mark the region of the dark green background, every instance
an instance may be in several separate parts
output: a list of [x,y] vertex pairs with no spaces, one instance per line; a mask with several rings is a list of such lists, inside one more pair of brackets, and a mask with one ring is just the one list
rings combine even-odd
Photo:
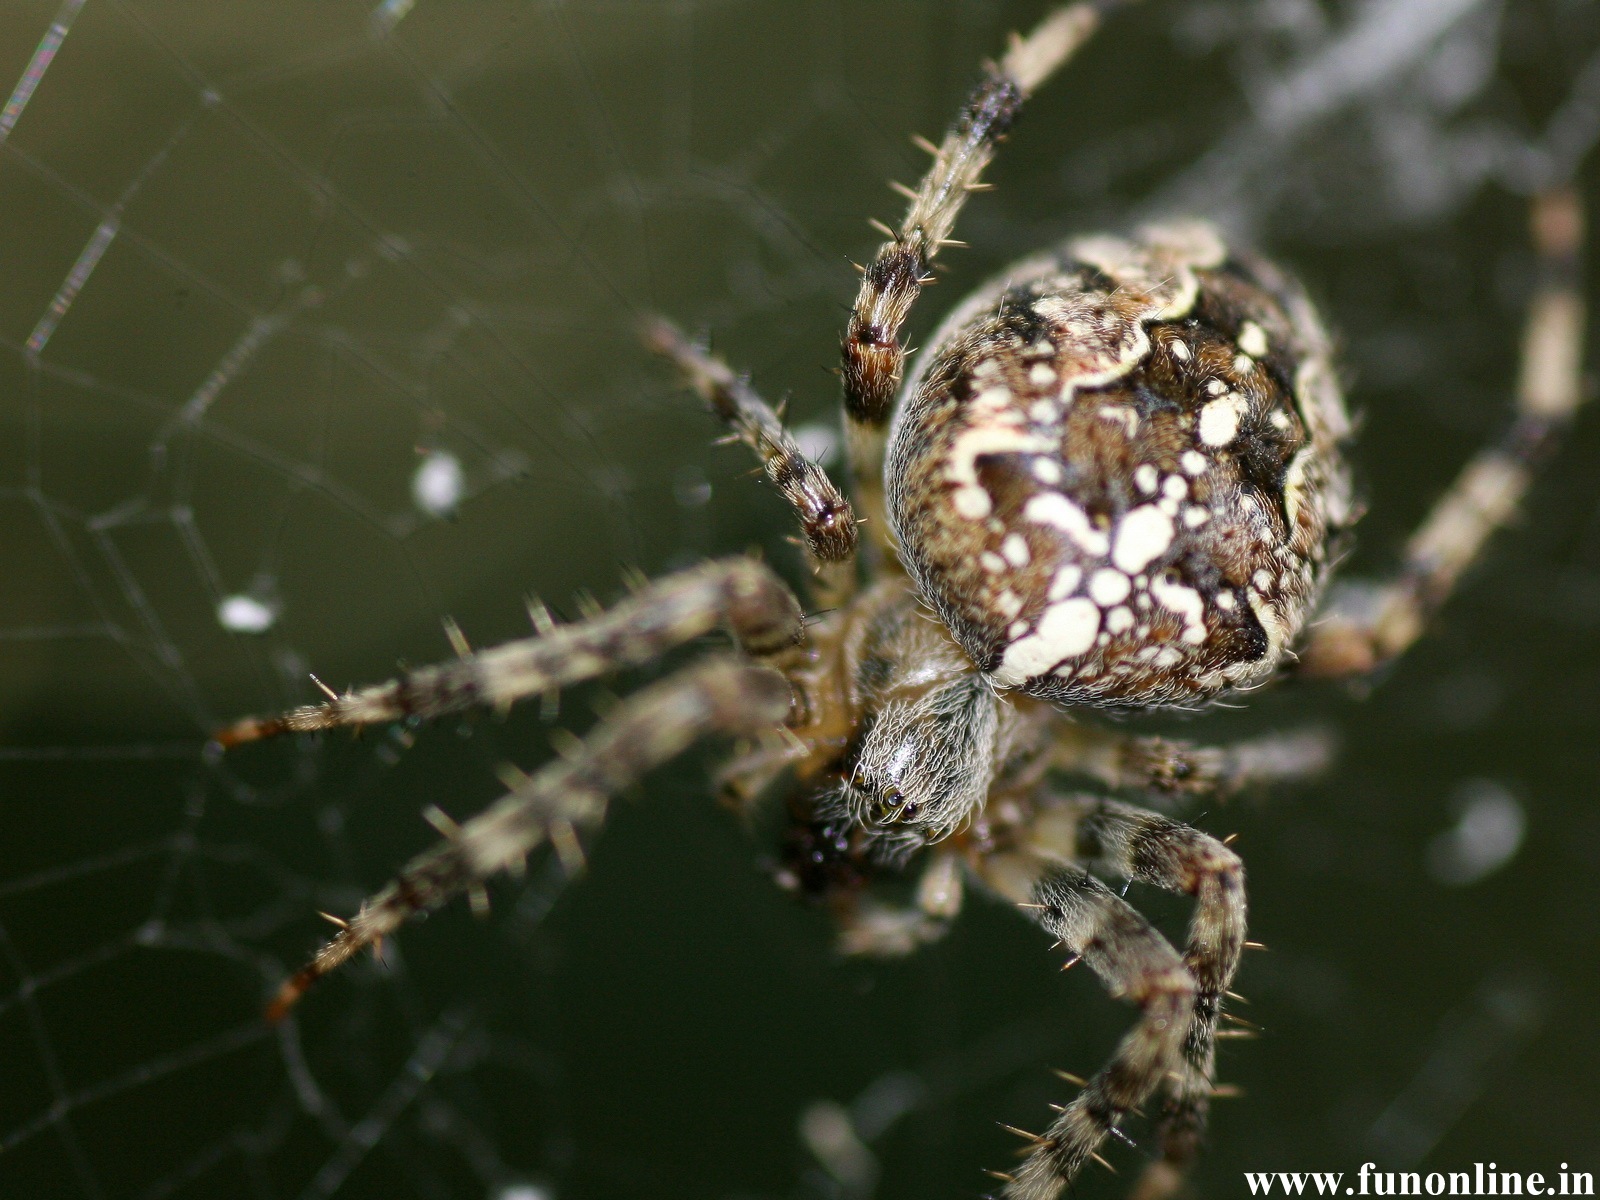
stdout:
[[[526,4],[421,0],[388,40],[369,32],[367,4],[89,0],[0,157],[0,1197],[475,1197],[529,1179],[565,1198],[827,1196],[795,1134],[807,1104],[901,1086],[914,1107],[877,1140],[884,1198],[974,1196],[1013,1150],[996,1119],[1036,1128],[1061,1089],[1045,1068],[1092,1071],[1130,1017],[1082,971],[1061,978],[1037,931],[980,897],[945,942],[904,963],[840,962],[821,914],[794,905],[761,876],[771,830],[746,830],[702,799],[700,760],[660,776],[618,809],[581,884],[498,885],[489,922],[456,905],[400,937],[385,972],[357,965],[309,996],[296,1022],[267,1031],[259,1005],[323,932],[313,910],[346,911],[428,838],[423,805],[468,815],[494,796],[496,763],[534,765],[550,752],[539,712],[259,749],[208,764],[200,746],[215,722],[311,698],[307,669],[339,687],[444,655],[446,613],[479,645],[523,633],[522,594],[615,596],[623,565],[655,572],[756,545],[792,574],[786,512],[632,343],[634,318],[658,309],[702,330],[801,421],[833,419],[833,349],[872,217],[897,214],[884,182],[922,169],[905,135],[941,129],[983,57],[1044,8],[1026,3],[738,2]],[[1597,733],[1600,728],[1600,419],[1590,412],[1430,638],[1368,697],[1333,688],[1279,689],[1181,726],[1205,739],[1324,721],[1342,738],[1340,766],[1325,781],[1196,813],[1208,830],[1241,833],[1259,939],[1239,983],[1265,1036],[1226,1046],[1221,1071],[1246,1097],[1221,1104],[1198,1183],[1207,1196],[1243,1195],[1242,1170],[1461,1169],[1480,1159],[1523,1171],[1600,1170]],[[1438,5],[1409,4],[1385,36],[1322,53],[1373,8],[1152,1],[1119,19],[1030,110],[959,231],[969,242],[915,316],[913,341],[965,288],[1047,240],[1176,204],[1220,213],[1303,275],[1337,327],[1363,431],[1357,462],[1368,514],[1351,569],[1378,572],[1457,466],[1503,422],[1529,276],[1518,147],[1545,125],[1600,47],[1594,4],[1527,0],[1474,10],[1412,68],[1285,133],[1277,81],[1313,59],[1355,78]],[[1495,780],[1526,807],[1527,839],[1508,867],[1467,888],[1436,883],[1424,856],[1473,779]],[[21,347],[96,225],[137,179],[114,243],[33,369]],[[457,453],[474,492],[454,522],[422,520],[406,493],[421,447]],[[289,314],[194,427],[165,427],[257,318]],[[56,4],[14,2],[0,19],[0,88],[21,73]],[[260,639],[225,633],[213,614],[221,593],[274,588],[283,618]],[[1183,909],[1139,892],[1135,899],[1178,934]],[[575,695],[560,720],[581,731],[595,696]],[[1123,1185],[1096,1174],[1078,1192],[1111,1196]]]

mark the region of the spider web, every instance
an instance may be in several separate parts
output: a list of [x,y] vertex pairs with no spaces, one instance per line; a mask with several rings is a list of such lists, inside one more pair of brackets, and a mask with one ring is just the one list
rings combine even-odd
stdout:
[[[600,691],[542,712],[205,755],[206,734],[224,720],[312,699],[308,670],[339,687],[447,655],[446,615],[482,645],[524,633],[521,596],[537,591],[571,618],[583,588],[610,599],[630,566],[648,574],[754,546],[792,573],[786,514],[634,343],[637,317],[656,310],[705,332],[826,451],[836,395],[828,367],[871,217],[895,215],[883,182],[921,169],[905,134],[941,129],[983,55],[1042,5],[751,0],[17,1],[0,30],[0,306],[0,1194],[85,1197],[969,1196],[1010,1151],[992,1120],[1035,1124],[1057,1088],[1044,1066],[1090,1071],[1128,1019],[1085,979],[1056,980],[1023,923],[978,900],[948,941],[906,964],[839,964],[821,918],[773,891],[757,867],[771,841],[709,809],[693,761],[619,809],[579,887],[551,867],[499,888],[487,922],[456,905],[316,990],[282,1027],[262,1023],[262,1001],[320,938],[315,911],[347,912],[429,839],[423,806],[470,814],[496,794],[495,766],[540,762],[556,725],[583,731]],[[1202,1179],[1213,1192],[1237,1186],[1237,1171],[1495,1159],[1512,1169],[1595,1168],[1594,960],[1600,539],[1589,419],[1441,630],[1363,708],[1338,695],[1273,696],[1194,731],[1222,738],[1289,721],[1332,721],[1347,745],[1341,770],[1318,787],[1197,818],[1245,833],[1260,935],[1277,953],[1249,964],[1243,985],[1274,1036],[1223,1061],[1252,1099],[1223,1109]],[[1600,19],[1579,0],[1150,3],[1124,15],[1036,102],[962,226],[963,250],[917,316],[919,330],[977,279],[1062,234],[1180,208],[1214,216],[1302,268],[1342,331],[1366,424],[1360,460],[1372,506],[1355,566],[1379,569],[1430,498],[1503,415],[1529,273],[1521,196],[1582,162],[1600,127]]]

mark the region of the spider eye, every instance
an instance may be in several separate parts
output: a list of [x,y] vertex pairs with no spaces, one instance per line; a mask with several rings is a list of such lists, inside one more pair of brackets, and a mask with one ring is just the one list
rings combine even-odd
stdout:
[[906,803],[903,791],[897,785],[887,784],[882,787],[875,807],[877,816],[880,821],[892,821],[901,819],[909,811],[914,813],[916,805]]

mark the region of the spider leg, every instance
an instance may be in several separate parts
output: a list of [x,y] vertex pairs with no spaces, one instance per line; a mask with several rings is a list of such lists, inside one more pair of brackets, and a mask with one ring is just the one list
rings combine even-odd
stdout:
[[889,236],[865,270],[842,343],[843,407],[857,499],[865,512],[869,532],[885,549],[890,547],[882,486],[882,465],[890,414],[902,378],[906,351],[899,338],[900,330],[923,286],[931,281],[930,268],[940,249],[949,244],[956,219],[969,194],[982,188],[981,176],[1029,95],[1068,60],[1096,29],[1112,0],[1064,5],[1047,16],[1026,38],[1016,37],[1000,61],[989,66],[939,146],[933,148],[933,162],[915,192],[905,189],[911,204],[898,230],[882,229]]
[[1581,373],[1585,314],[1579,278],[1579,258],[1582,242],[1582,212],[1576,192],[1562,188],[1537,197],[1533,206],[1533,237],[1541,277],[1527,317],[1514,419],[1506,434],[1471,460],[1409,541],[1397,576],[1373,592],[1334,596],[1329,616],[1312,630],[1299,658],[1298,674],[1315,677],[1361,676],[1395,659],[1418,638],[1492,534],[1511,520],[1531,484],[1534,467],[1569,425],[1584,396]]
[[982,860],[978,870],[989,884],[1024,908],[1076,960],[1084,961],[1114,996],[1132,1001],[1140,1010],[1139,1020],[1117,1046],[1109,1063],[1093,1076],[1043,1133],[1033,1136],[1022,1166],[1004,1177],[1006,1200],[1052,1200],[1073,1181],[1107,1136],[1116,1132],[1127,1113],[1141,1106],[1169,1074],[1186,1072],[1184,1052],[1198,993],[1197,983],[1173,946],[1133,907],[1080,867],[1052,865],[1047,858],[1007,853]]
[[656,318],[647,321],[643,334],[649,348],[674,364],[688,385],[724,424],[761,459],[766,475],[797,514],[810,566],[818,579],[819,603],[831,609],[849,598],[855,587],[856,519],[851,505],[823,468],[805,456],[777,413],[718,357],[693,344],[668,320]]
[[1308,779],[1320,774],[1331,764],[1335,747],[1331,731],[1317,727],[1261,737],[1218,747],[1062,722],[1053,738],[1051,767],[1089,777],[1109,788],[1140,790],[1174,798],[1228,795],[1247,786]]
[[1215,838],[1189,826],[1132,805],[1094,797],[1076,797],[1056,808],[1058,822],[1063,814],[1071,818],[1077,857],[1088,865],[1109,874],[1194,897],[1195,906],[1182,959],[1196,985],[1192,1019],[1183,1047],[1183,1068],[1164,1077],[1165,1100],[1158,1122],[1163,1158],[1150,1166],[1135,1193],[1146,1199],[1174,1191],[1185,1168],[1197,1154],[1212,1095],[1217,1024],[1245,944],[1246,906],[1243,865],[1237,854]]
[[457,660],[413,670],[398,678],[268,718],[247,718],[215,733],[214,740],[224,748],[276,735],[360,726],[414,717],[429,719],[477,706],[504,707],[529,696],[546,694],[611,671],[648,662],[668,650],[727,624],[747,653],[770,660],[802,646],[805,634],[799,605],[785,584],[768,567],[748,558],[715,560],[657,581],[605,612],[578,624],[556,627],[541,609],[534,619],[542,625],[540,635],[461,655]]
[[445,838],[409,862],[389,884],[369,898],[314,958],[284,983],[268,1010],[268,1020],[279,1020],[315,981],[399,928],[404,923],[481,884],[499,871],[519,868],[528,854],[546,839],[574,846],[574,832],[593,830],[603,822],[609,798],[708,734],[754,735],[781,726],[790,713],[791,688],[778,671],[724,657],[708,659],[625,699],[567,756],[524,778],[507,794],[461,826],[448,826]]

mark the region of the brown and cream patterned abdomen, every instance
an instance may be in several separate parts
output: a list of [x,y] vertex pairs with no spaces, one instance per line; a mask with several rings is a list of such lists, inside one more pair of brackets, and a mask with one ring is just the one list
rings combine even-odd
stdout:
[[1024,262],[953,313],[909,381],[891,433],[886,479],[891,519],[903,558],[924,597],[996,685],[1069,704],[1190,704],[1269,676],[1309,615],[1323,572],[1327,534],[1349,520],[1348,477],[1338,449],[1349,425],[1329,362],[1328,339],[1296,285],[1264,262],[1230,253],[1209,226],[1185,223],[1148,230],[1137,241],[1103,237],[1073,241],[1060,254]]

